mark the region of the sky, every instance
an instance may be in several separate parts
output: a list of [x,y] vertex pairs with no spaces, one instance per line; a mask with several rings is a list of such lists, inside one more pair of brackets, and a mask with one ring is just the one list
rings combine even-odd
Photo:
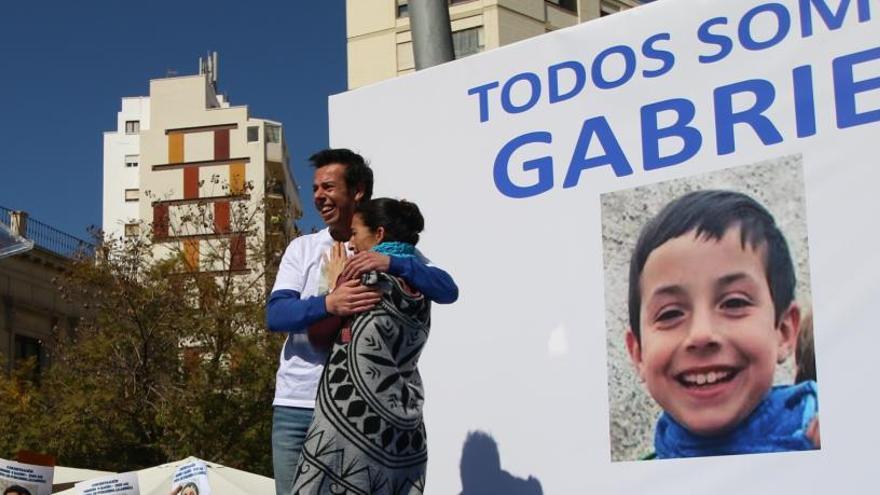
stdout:
[[102,216],[103,132],[114,130],[122,97],[148,95],[149,79],[164,77],[171,69],[181,76],[198,73],[198,58],[211,50],[219,52],[219,90],[235,105],[248,105],[251,116],[282,122],[291,157],[290,166],[299,187],[305,214],[297,223],[304,232],[323,225],[311,202],[311,171],[306,161],[310,154],[328,146],[327,97],[346,90],[345,4],[343,0],[302,1],[290,0],[268,0],[259,2],[190,0],[134,2],[101,0],[35,0],[27,2],[4,2],[0,12],[0,174],[0,206],[29,212],[30,217],[81,238],[88,238],[88,226],[100,226]]

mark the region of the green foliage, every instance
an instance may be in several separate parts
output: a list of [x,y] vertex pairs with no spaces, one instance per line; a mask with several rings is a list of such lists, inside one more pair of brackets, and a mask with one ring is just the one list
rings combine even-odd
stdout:
[[[210,273],[196,272],[180,244],[144,235],[132,238],[103,240],[97,259],[76,260],[59,282],[64,299],[81,307],[84,315],[73,333],[56,335],[56,345],[38,385],[27,379],[31,371],[21,368],[8,377],[0,373],[0,391],[9,410],[0,417],[0,457],[12,457],[19,448],[54,454],[59,464],[113,471],[136,470],[192,455],[271,477],[271,407],[277,358],[282,340],[264,329],[264,312],[268,251],[248,237],[248,273],[227,271],[232,241],[222,239],[203,244],[200,263],[221,268]],[[185,222],[210,226],[213,220],[198,209]],[[254,230],[232,225],[232,232]],[[236,221],[253,223],[256,215]]]
[[[22,362],[10,376],[0,372],[0,395],[3,399],[3,412],[0,416],[0,457],[9,459],[6,453],[14,453],[36,443],[38,429],[31,426],[41,406],[39,392],[33,379],[36,360],[32,358]],[[0,363],[6,362],[6,358],[0,354]]]

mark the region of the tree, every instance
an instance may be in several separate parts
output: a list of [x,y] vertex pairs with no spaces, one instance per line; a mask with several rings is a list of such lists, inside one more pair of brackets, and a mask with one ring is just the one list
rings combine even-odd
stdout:
[[[209,204],[197,204],[182,208],[172,222],[171,236],[153,235],[157,228],[134,238],[102,239],[97,259],[78,259],[59,281],[65,298],[82,306],[84,314],[74,333],[57,335],[55,350],[37,388],[19,379],[0,378],[0,390],[15,390],[19,401],[29,402],[33,417],[16,432],[0,421],[0,437],[16,439],[0,445],[0,456],[12,448],[25,448],[53,454],[63,464],[115,471],[139,469],[192,455],[246,470],[271,475],[271,406],[275,371],[281,340],[264,329],[264,303],[278,248],[267,249],[260,233],[279,224],[277,215],[267,215],[263,206],[253,208],[243,201],[232,205],[230,225],[218,227]],[[173,234],[195,236],[202,234],[195,263],[191,250],[176,240]],[[241,256],[248,257],[243,270]]]

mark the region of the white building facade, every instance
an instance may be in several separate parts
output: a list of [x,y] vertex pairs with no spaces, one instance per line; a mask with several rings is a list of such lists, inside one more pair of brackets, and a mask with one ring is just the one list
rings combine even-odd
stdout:
[[150,115],[150,97],[131,97],[122,99],[121,111],[117,113],[117,130],[105,132],[103,138],[103,212],[102,225],[105,234],[115,237],[125,236],[127,225],[130,236],[136,228],[140,217],[138,209],[140,176],[140,132],[149,129]]

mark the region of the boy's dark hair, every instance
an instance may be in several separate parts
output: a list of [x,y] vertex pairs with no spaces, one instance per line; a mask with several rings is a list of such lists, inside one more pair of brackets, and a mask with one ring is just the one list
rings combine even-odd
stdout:
[[766,248],[764,256],[765,274],[775,309],[775,321],[777,325],[793,300],[796,281],[793,265],[786,240],[777,226],[773,217],[761,204],[745,194],[721,190],[706,190],[688,193],[667,204],[660,213],[643,227],[631,258],[629,274],[629,295],[628,299],[630,326],[635,336],[640,340],[640,320],[641,294],[640,277],[650,253],[669,240],[695,230],[695,236],[710,240],[719,240],[730,227],[736,226],[740,227],[742,246],[750,245],[753,249]]
[[409,243],[414,245],[418,243],[420,233],[424,228],[424,220],[416,204],[403,200],[397,200],[389,198],[378,198],[367,202],[360,202],[355,209],[355,214],[360,215],[364,224],[374,233],[378,227],[384,227],[384,236],[383,241],[392,242],[396,241]]
[[328,148],[315,153],[308,158],[315,170],[331,164],[340,164],[345,166],[345,174],[344,176],[347,188],[351,191],[355,191],[358,185],[364,185],[364,194],[361,201],[367,201],[371,199],[373,188],[373,172],[362,156],[346,148]]
[[5,495],[9,494],[22,495],[31,495],[31,492],[27,489],[21,486],[17,485],[11,485],[4,490],[3,494]]

